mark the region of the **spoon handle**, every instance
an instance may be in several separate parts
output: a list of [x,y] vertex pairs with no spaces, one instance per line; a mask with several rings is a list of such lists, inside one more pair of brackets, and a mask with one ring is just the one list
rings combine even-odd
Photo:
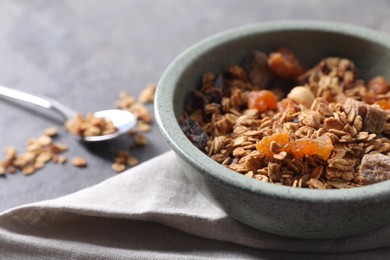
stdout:
[[76,112],[60,103],[59,102],[49,98],[36,96],[25,92],[1,86],[0,87],[0,96],[3,96],[12,99],[25,102],[39,106],[43,108],[49,109],[55,111],[60,114],[63,118],[65,120],[71,119],[75,116]]

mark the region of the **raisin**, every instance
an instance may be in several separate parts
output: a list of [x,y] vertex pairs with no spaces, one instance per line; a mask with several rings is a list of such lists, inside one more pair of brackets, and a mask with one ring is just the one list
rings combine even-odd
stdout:
[[227,79],[231,79],[244,81],[248,78],[247,77],[246,73],[244,69],[236,65],[232,65],[234,66],[230,66],[224,73],[224,75]]
[[190,113],[195,110],[202,108],[208,103],[208,99],[206,97],[202,92],[195,90],[193,90],[187,98],[185,107],[185,111],[189,112]]
[[209,136],[205,133],[200,125],[194,120],[190,118],[187,118],[181,125],[181,127],[183,131],[189,140],[199,149],[203,151],[205,151],[205,149],[209,140]]
[[367,95],[364,95],[362,99],[364,99],[362,100],[368,104],[372,104],[377,100],[377,96],[373,90],[369,90],[366,94]]

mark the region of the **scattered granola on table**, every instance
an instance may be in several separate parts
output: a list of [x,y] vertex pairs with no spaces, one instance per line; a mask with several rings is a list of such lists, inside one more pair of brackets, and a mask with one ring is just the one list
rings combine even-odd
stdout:
[[[7,147],[5,150],[5,159],[0,161],[0,176],[21,171],[26,175],[30,175],[42,168],[49,162],[63,164],[67,162],[68,158],[61,154],[69,149],[65,144],[53,143],[53,138],[58,135],[58,131],[55,127],[51,127],[44,130],[43,135],[36,139],[30,139],[27,143],[26,152],[18,154],[15,147]],[[153,103],[156,87],[156,83],[149,83],[140,94],[138,100],[124,92],[120,93],[120,98],[116,104],[119,108],[132,112],[137,118],[137,126],[130,131],[136,146],[143,146],[148,144],[148,140],[143,133],[150,131],[153,118],[144,104]],[[69,120],[65,123],[65,129],[69,132],[80,137],[87,136],[92,136],[105,135],[113,133],[117,130],[111,121],[101,118],[96,118],[91,112],[84,116],[79,113],[73,119]],[[121,150],[115,157],[111,168],[118,173],[123,171],[140,163],[137,158],[129,154],[127,151]],[[87,166],[87,160],[81,157],[75,157],[71,159],[71,164],[76,167],[83,168]]]
[[156,84],[151,83],[141,92],[137,102],[136,98],[130,95],[126,92],[121,92],[119,96],[119,100],[116,102],[116,106],[121,109],[128,111],[134,114],[138,121],[142,124],[146,124],[150,125],[152,123],[153,119],[152,115],[149,112],[145,105],[147,103],[152,103],[154,100],[154,96],[156,88]]
[[128,166],[132,167],[138,164],[138,159],[133,156],[130,155],[127,151],[123,150],[122,150],[118,152],[118,153],[113,164],[112,165],[112,169],[118,173],[123,172]]
[[[126,92],[121,92],[119,96],[119,100],[116,102],[116,106],[121,109],[128,111],[134,114],[137,119],[137,124],[129,133],[133,138],[135,146],[144,146],[148,144],[148,140],[144,133],[151,131],[151,125],[153,121],[152,113],[150,113],[145,105],[149,103],[153,103],[157,84],[153,83],[149,83],[145,88],[139,95],[138,99],[130,95]],[[138,164],[138,159],[127,152],[122,150],[116,156],[112,165],[112,169],[118,173],[122,172],[128,168],[134,166]]]
[[87,166],[87,162],[84,158],[80,157],[74,157],[72,160],[72,164],[73,166],[83,168]]
[[282,185],[320,189],[349,188],[384,181],[390,179],[390,84],[385,78],[378,76],[366,82],[358,77],[357,69],[352,61],[344,58],[334,57],[325,58],[308,71],[293,53],[284,47],[268,54],[255,50],[247,56],[241,66],[231,66],[221,73],[217,74],[210,72],[205,73],[200,89],[193,90],[188,97],[181,122],[182,129],[188,138],[200,149],[217,162],[237,172],[258,180]]
[[18,154],[15,147],[8,147],[4,149],[5,153],[5,159],[0,161],[0,175],[4,175],[6,173],[15,173],[20,170],[24,175],[30,175],[34,173],[38,170],[44,167],[47,163],[51,162],[56,163],[62,163],[66,162],[66,157],[60,154],[68,150],[68,146],[60,143],[54,143],[52,137],[57,136],[57,129],[53,128],[45,129],[44,134],[38,138],[30,139],[28,140],[26,150],[25,152]]

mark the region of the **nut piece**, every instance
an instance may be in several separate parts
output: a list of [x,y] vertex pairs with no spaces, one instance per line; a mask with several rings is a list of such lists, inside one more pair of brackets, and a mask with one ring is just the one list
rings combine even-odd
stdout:
[[78,167],[82,168],[87,166],[87,162],[84,158],[80,157],[76,157],[72,159],[72,165]]
[[303,105],[305,108],[309,108],[313,102],[315,98],[311,90],[308,88],[301,86],[296,86],[298,87],[294,87],[290,92],[287,97],[292,100],[299,104]]

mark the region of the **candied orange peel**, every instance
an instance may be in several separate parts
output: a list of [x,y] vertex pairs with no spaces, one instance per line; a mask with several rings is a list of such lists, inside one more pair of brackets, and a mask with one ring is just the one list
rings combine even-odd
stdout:
[[279,145],[280,149],[278,152],[284,151],[292,155],[294,159],[298,160],[302,158],[306,155],[316,155],[323,160],[327,160],[334,148],[331,140],[328,136],[324,135],[319,137],[315,139],[311,139],[307,137],[302,138],[294,140],[291,140],[289,134],[283,133],[276,133],[270,136],[263,137],[261,141],[257,143],[256,148],[259,152],[267,157],[273,157],[274,153],[271,149],[271,143],[275,142]]

